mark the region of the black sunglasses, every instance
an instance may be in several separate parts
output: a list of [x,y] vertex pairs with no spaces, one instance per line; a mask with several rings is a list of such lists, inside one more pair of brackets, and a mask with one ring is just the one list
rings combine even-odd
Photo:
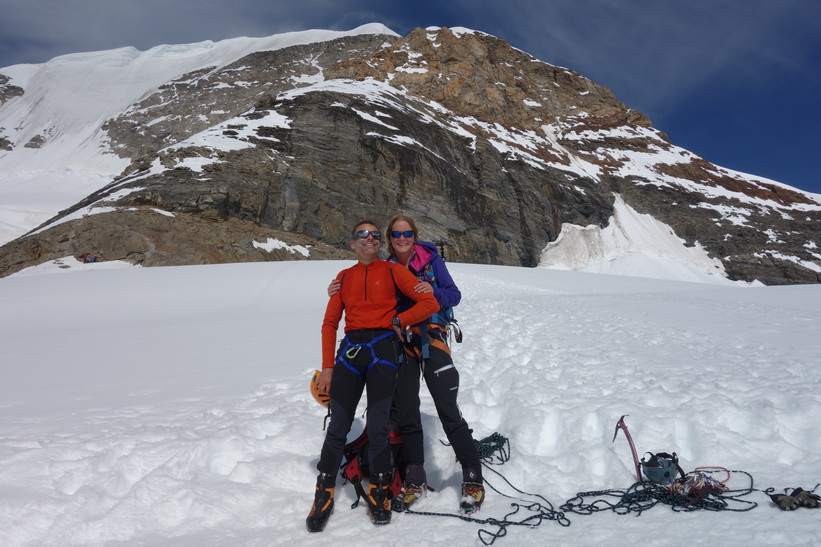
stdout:
[[391,237],[393,238],[397,238],[397,239],[401,236],[403,236],[408,239],[412,238],[414,234],[414,232],[412,231],[392,231],[391,233]]
[[366,239],[370,235],[376,240],[381,240],[382,237],[380,232],[377,230],[372,231],[366,230],[360,230],[353,234],[354,239]]

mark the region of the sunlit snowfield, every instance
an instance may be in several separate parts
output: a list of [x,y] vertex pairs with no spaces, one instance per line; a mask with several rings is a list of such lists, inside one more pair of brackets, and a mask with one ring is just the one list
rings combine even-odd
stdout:
[[[308,535],[303,524],[312,500],[324,413],[307,391],[310,374],[320,364],[319,333],[329,279],[350,262],[300,262],[161,268],[118,268],[116,263],[84,265],[65,258],[63,267],[53,263],[0,280],[0,374],[0,545],[250,545],[430,542],[454,545],[481,545],[478,530],[498,531],[498,527],[443,517],[396,514],[389,527],[374,529],[363,506],[351,510],[353,487],[339,485],[336,509],[324,533]],[[614,425],[623,414],[640,452],[677,451],[687,472],[699,466],[721,466],[750,473],[756,489],[813,488],[821,479],[821,393],[819,389],[821,286],[747,287],[523,268],[449,264],[464,299],[456,311],[465,339],[453,352],[461,377],[460,405],[478,440],[496,432],[510,439],[510,460],[495,468],[521,491],[542,495],[557,508],[581,491],[628,488],[636,481],[629,446],[621,434],[613,443]],[[759,505],[748,512],[676,512],[661,504],[639,515],[565,513],[569,527],[547,520],[534,529],[511,525],[496,545],[552,545],[811,544],[821,541],[820,510],[779,511],[761,491],[744,496]],[[435,491],[417,505],[419,511],[456,513],[460,473],[423,387],[428,477]],[[503,519],[514,501],[492,490],[476,519]],[[503,493],[525,500],[495,475],[487,471],[488,482]],[[748,488],[747,475],[733,474],[728,487]]]

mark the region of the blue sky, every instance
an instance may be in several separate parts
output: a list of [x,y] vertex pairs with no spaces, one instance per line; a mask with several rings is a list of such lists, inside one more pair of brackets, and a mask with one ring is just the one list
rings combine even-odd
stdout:
[[21,63],[40,63],[62,54],[130,46],[143,50],[162,44],[187,43],[243,36],[260,36],[313,28],[345,30],[376,21],[403,35],[420,26],[462,26],[492,34],[548,63],[565,66],[612,90],[624,104],[644,113],[677,144],[721,166],[761,176],[821,194],[821,171],[816,162],[821,156],[821,0],[500,0],[397,1],[387,0],[0,0],[0,67]]

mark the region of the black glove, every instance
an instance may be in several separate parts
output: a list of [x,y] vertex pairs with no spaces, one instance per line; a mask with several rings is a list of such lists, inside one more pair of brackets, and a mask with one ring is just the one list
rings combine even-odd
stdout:
[[821,506],[821,496],[805,491],[800,488],[798,488],[792,492],[791,496],[797,500],[801,507],[816,508]]
[[795,497],[784,494],[773,494],[775,495],[770,495],[771,499],[778,505],[781,510],[790,511],[794,510],[800,506],[799,500]]

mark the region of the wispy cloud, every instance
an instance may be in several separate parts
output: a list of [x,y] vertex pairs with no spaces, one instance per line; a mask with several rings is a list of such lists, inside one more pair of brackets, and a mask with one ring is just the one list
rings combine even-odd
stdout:
[[14,0],[0,0],[0,66],[25,62],[42,62],[61,54],[133,46],[142,50],[163,44],[178,44],[245,36],[266,36],[279,33],[317,28],[336,30],[346,30],[375,19],[363,19],[376,14],[367,9],[368,1],[350,3],[351,10],[333,0],[306,0],[299,2],[272,2],[264,0],[138,0],[40,0],[29,2]]

